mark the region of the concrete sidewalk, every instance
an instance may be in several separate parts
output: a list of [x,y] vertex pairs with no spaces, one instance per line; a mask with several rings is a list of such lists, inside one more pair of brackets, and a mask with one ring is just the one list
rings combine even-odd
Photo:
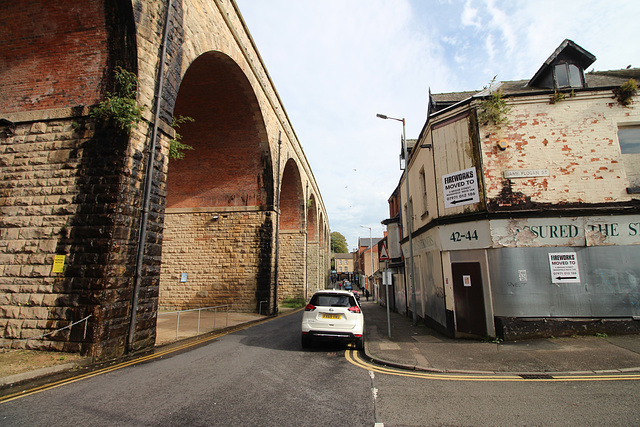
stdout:
[[405,368],[439,372],[536,374],[534,373],[597,373],[640,372],[640,335],[612,336],[602,337],[588,336],[527,340],[497,343],[448,338],[422,325],[413,326],[411,318],[390,312],[391,334],[389,339],[386,308],[363,298],[361,303],[365,317],[366,331],[365,351],[368,357],[379,363]]

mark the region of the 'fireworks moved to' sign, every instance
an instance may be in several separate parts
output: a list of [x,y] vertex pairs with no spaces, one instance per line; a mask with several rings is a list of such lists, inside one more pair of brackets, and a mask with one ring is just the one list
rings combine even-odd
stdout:
[[445,208],[455,207],[479,202],[479,196],[476,172],[474,167],[442,176],[443,181]]

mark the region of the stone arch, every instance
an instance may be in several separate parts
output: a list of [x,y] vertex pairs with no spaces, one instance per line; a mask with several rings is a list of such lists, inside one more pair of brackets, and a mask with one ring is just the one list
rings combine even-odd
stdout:
[[229,304],[236,310],[256,311],[260,301],[269,300],[272,278],[272,246],[274,226],[272,221],[273,171],[267,133],[259,104],[247,77],[233,59],[221,52],[211,51],[198,56],[190,65],[180,84],[173,115],[191,117],[195,121],[183,123],[178,131],[182,137],[181,142],[194,147],[182,159],[170,161],[167,179],[167,189],[159,305],[166,309],[184,309]]
[[[11,326],[2,331],[2,338],[14,339],[48,333],[81,319],[90,320],[27,345],[53,350],[82,351],[101,359],[151,347],[155,342],[157,311],[171,297],[168,307],[185,308],[233,302],[232,310],[257,310],[261,301],[267,300],[273,308],[276,285],[276,185],[282,177],[284,195],[293,194],[290,217],[284,210],[283,234],[293,237],[290,251],[282,250],[283,273],[295,291],[304,284],[306,246],[296,246],[297,235],[306,236],[304,199],[294,208],[304,180],[326,220],[326,211],[305,154],[235,2],[94,0],[65,3],[37,0],[6,2],[7,10],[0,18],[9,35],[0,41],[5,57],[2,110],[1,140],[14,145],[15,150],[0,154],[0,160],[7,175],[2,213],[9,228],[0,276],[5,280],[9,297],[0,308],[0,320]],[[137,105],[146,107],[142,120],[130,135],[123,135],[96,122],[88,115],[91,107],[114,89],[113,70],[118,65],[138,75]],[[198,121],[182,125],[183,142],[194,146],[198,171],[186,166],[195,159],[188,157],[181,163],[167,160],[167,145],[173,133],[168,126],[174,113],[193,116]],[[327,229],[322,218],[317,237],[326,239]],[[29,24],[33,12],[42,18],[37,26]],[[24,170],[27,153],[34,169]]]
[[286,164],[282,176],[280,194],[280,200],[279,205],[281,213],[280,224],[280,231],[301,231],[304,219],[304,211],[302,208],[304,204],[304,198],[299,169],[296,163],[293,159],[289,159]]
[[308,201],[307,210],[307,234],[309,242],[318,242],[318,219],[317,221],[318,210],[315,195],[311,194]]
[[280,213],[279,228],[278,288],[278,302],[290,298],[303,298],[304,294],[306,249],[305,245],[304,220],[304,195],[299,167],[294,159],[289,159],[286,163],[282,174],[279,204]]

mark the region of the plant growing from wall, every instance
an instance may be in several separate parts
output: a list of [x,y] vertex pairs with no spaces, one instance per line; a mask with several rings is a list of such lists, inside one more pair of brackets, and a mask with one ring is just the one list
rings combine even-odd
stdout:
[[630,79],[619,87],[613,90],[614,96],[618,103],[626,107],[633,103],[633,96],[637,95],[638,85],[635,79]]
[[[170,142],[169,149],[169,160],[176,160],[183,159],[185,156],[184,150],[191,150],[195,149],[191,146],[181,142],[182,135],[175,131],[175,137],[168,142]],[[173,117],[172,121],[171,126],[174,130],[180,127],[180,124],[187,122],[192,122],[196,121],[191,117],[187,116],[180,116],[176,117]]]
[[575,91],[573,90],[567,95],[566,93],[559,91],[555,90],[557,91],[554,91],[554,95],[552,95],[550,100],[550,104],[554,104],[560,102],[561,102],[567,99],[567,97],[574,97],[575,95]]
[[564,93],[556,91],[555,91],[551,98],[550,103],[553,104],[560,102],[565,100],[566,97]]
[[[512,108],[508,106],[501,89],[496,90],[492,90],[489,98],[485,99],[480,102],[480,110],[478,116],[479,121],[484,124],[491,122],[498,126],[510,123],[507,117]],[[488,87],[491,88],[494,84],[496,78],[495,75]]]
[[138,82],[136,75],[118,66],[115,70],[116,91],[113,93],[107,92],[105,99],[91,110],[90,116],[97,119],[102,120],[112,126],[117,130],[130,135],[132,128],[141,120],[144,107],[137,106],[136,99],[137,86]]

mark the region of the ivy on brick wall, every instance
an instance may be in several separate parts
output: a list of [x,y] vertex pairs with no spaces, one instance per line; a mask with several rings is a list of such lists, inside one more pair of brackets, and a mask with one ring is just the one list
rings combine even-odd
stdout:
[[[170,160],[178,160],[184,158],[185,155],[184,150],[193,150],[192,146],[185,144],[181,142],[182,136],[176,130],[174,138],[170,140],[169,155]],[[192,122],[196,121],[191,117],[187,116],[179,116],[177,117],[173,117],[171,126],[174,130],[180,127],[180,124],[187,122]]]
[[[478,116],[480,123],[487,124],[491,122],[497,126],[509,124],[508,115],[511,109],[507,104],[501,89],[496,90],[491,90],[489,97],[481,101]],[[496,77],[494,77],[488,87],[484,87],[490,89],[494,86]]]
[[145,108],[137,105],[136,100],[137,85],[138,81],[136,75],[120,67],[115,68],[116,93],[107,92],[105,99],[92,109],[90,115],[98,120],[102,120],[108,125],[126,134],[130,134],[132,129],[141,120],[143,112]]

